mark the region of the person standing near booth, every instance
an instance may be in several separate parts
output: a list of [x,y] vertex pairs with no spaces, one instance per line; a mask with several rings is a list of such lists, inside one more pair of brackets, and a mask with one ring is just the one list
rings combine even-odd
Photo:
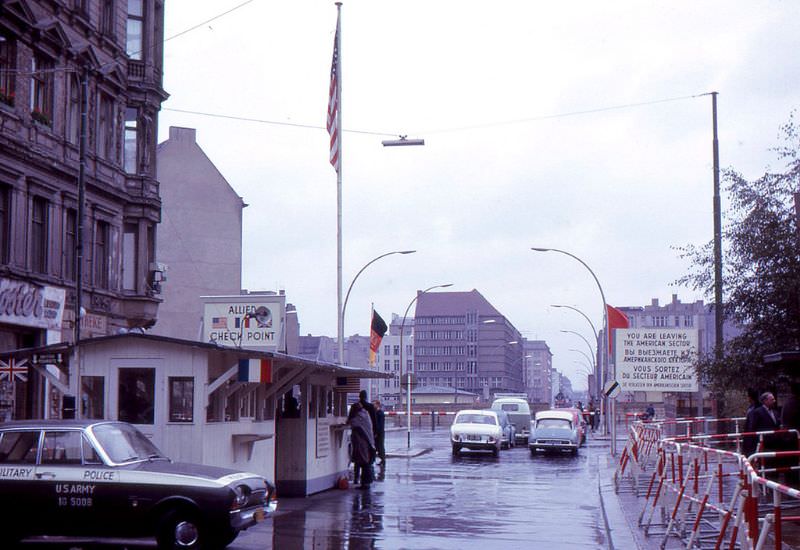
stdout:
[[375,440],[377,455],[380,460],[379,464],[382,468],[385,464],[385,415],[380,400],[375,399],[373,403],[375,410],[375,418],[376,420],[374,426],[375,430]]
[[372,464],[376,455],[374,435],[372,423],[369,415],[359,401],[350,406],[347,423],[351,428],[351,460],[354,465],[354,483],[360,483],[362,489],[369,488],[373,480]]

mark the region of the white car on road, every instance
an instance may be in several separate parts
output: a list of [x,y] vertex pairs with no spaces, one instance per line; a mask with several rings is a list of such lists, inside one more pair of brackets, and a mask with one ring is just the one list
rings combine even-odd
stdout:
[[496,411],[486,410],[462,410],[457,414],[451,427],[451,435],[452,451],[454,456],[458,455],[461,449],[478,450],[490,450],[494,456],[498,456],[501,447],[502,431]]

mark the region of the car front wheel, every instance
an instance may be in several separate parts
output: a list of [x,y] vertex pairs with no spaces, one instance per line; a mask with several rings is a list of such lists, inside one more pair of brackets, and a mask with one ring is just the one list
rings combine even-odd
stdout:
[[454,444],[453,446],[452,444],[452,454],[453,456],[457,456],[459,454],[460,448],[459,446]]
[[159,550],[173,550],[182,549],[195,550],[200,548],[205,545],[203,534],[203,529],[199,524],[196,515],[187,511],[179,510],[172,510],[164,514],[160,522],[157,535],[157,541]]

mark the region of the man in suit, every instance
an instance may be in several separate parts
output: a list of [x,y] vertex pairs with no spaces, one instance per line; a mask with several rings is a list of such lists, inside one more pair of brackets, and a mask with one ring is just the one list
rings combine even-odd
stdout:
[[[774,395],[770,392],[763,392],[760,397],[761,405],[751,409],[747,416],[745,430],[749,432],[771,431],[780,429],[779,415],[775,410],[776,401]],[[744,454],[748,456],[756,452],[758,438],[754,437],[749,437],[744,439]],[[770,436],[764,436],[764,450],[774,450],[775,437]]]

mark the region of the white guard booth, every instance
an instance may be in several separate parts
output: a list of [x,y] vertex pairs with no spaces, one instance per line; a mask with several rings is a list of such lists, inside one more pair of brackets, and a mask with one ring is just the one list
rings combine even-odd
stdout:
[[[77,347],[66,343],[2,353],[4,359],[27,360],[29,375],[45,377],[51,418],[70,417],[122,420],[134,424],[152,439],[155,444],[175,461],[189,461],[255,472],[275,483],[279,496],[305,496],[335,487],[339,479],[347,474],[349,431],[346,425],[347,391],[358,387],[358,379],[391,377],[378,371],[307,360],[275,352],[258,351],[138,333],[129,333],[82,340]],[[58,356],[60,363],[48,363]]]

